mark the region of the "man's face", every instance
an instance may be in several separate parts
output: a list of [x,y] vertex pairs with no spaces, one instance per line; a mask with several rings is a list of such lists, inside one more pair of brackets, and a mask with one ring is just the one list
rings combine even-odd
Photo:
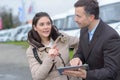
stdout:
[[84,7],[76,7],[75,10],[75,20],[77,24],[78,24],[80,28],[88,27],[90,24],[90,16],[86,14],[86,11],[85,13]]

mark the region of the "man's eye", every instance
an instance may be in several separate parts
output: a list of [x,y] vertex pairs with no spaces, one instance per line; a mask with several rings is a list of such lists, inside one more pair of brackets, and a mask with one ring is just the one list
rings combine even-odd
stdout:
[[75,16],[79,18],[82,16],[76,15]]

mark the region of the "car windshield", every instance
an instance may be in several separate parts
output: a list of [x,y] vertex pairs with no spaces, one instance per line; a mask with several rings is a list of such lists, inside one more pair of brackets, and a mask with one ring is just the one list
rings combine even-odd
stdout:
[[119,22],[120,20],[120,2],[118,3],[117,3],[106,5],[100,7],[100,18],[105,22],[109,24],[110,23]]

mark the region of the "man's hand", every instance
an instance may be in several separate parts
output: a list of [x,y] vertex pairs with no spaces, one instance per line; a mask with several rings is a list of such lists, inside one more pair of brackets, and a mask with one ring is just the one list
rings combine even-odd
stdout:
[[78,58],[74,58],[70,61],[70,65],[73,66],[82,65],[82,61]]
[[[83,69],[79,68],[78,70],[65,70],[62,74],[75,77],[79,77],[85,79],[86,77],[87,71]],[[78,58],[74,58],[70,61],[70,65],[73,66],[82,65],[82,61]]]
[[71,70],[65,70],[62,74],[75,77],[79,77],[85,79],[86,77],[87,71],[83,69],[78,69],[77,71]]

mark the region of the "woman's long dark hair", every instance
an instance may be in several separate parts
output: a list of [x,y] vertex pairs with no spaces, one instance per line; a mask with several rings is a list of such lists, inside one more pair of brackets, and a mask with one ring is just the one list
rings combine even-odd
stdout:
[[33,19],[32,25],[32,29],[29,31],[28,36],[28,40],[31,45],[38,48],[41,47],[45,46],[41,43],[41,39],[37,31],[34,30],[34,24],[36,27],[38,20],[42,17],[48,17],[51,23],[52,27],[51,31],[50,36],[53,40],[57,40],[56,39],[60,34],[58,31],[57,27],[53,25],[52,19],[50,17],[46,12],[40,12],[36,14]]

